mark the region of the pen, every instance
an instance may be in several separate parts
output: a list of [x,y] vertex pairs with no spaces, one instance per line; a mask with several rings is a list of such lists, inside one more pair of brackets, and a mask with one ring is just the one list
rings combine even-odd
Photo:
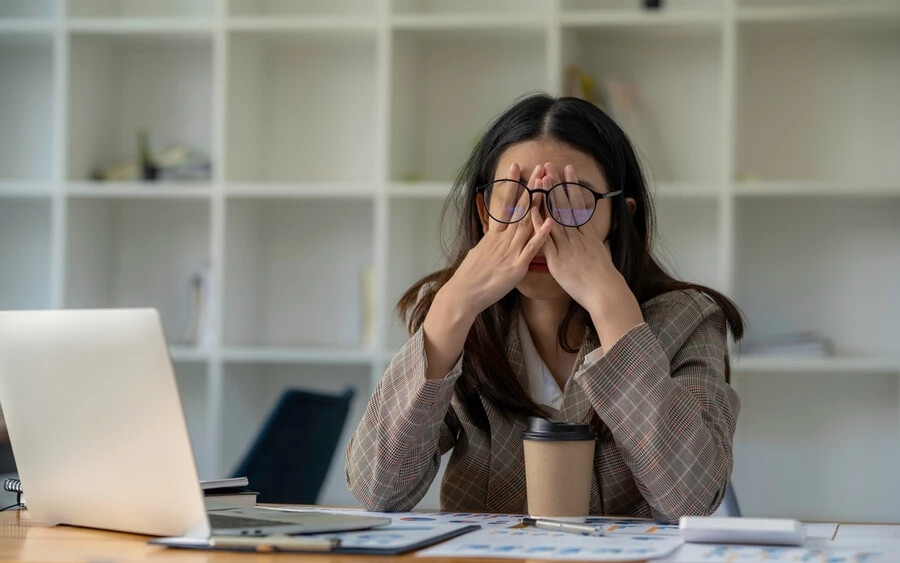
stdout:
[[604,530],[603,526],[599,524],[578,523],[539,518],[523,518],[522,523],[528,525],[532,525],[539,529],[564,532],[576,533],[603,534]]
[[252,548],[258,552],[293,551],[330,551],[340,545],[340,540],[332,538],[317,538],[299,537],[284,535],[274,535],[262,537],[238,537],[218,536],[211,538],[210,546],[218,548]]

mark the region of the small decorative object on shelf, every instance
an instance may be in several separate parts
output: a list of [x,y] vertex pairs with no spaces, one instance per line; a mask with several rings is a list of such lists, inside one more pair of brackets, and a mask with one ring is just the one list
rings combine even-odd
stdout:
[[190,346],[203,346],[208,345],[211,331],[208,304],[210,277],[211,272],[209,264],[205,264],[201,270],[191,277],[189,286],[188,305],[185,309],[188,317],[185,323],[185,327],[178,344]]
[[177,143],[170,144],[164,149],[154,154],[151,148],[147,131],[142,129],[137,135],[137,158],[129,158],[106,166],[94,171],[90,178],[94,181],[208,181],[211,177],[211,162],[206,154]]
[[662,8],[662,0],[643,0],[644,8],[651,10],[657,10]]
[[584,100],[596,105],[598,104],[595,87],[594,78],[588,73],[576,65],[567,65],[565,73],[565,83],[564,87],[566,96],[576,97]]
[[156,180],[158,175],[159,169],[152,157],[150,149],[148,135],[145,129],[138,132],[138,151],[140,163],[141,179],[145,181],[149,181]]
[[361,273],[362,289],[362,339],[363,345],[367,350],[374,344],[374,313],[376,297],[375,292],[375,270],[371,266],[363,269]]

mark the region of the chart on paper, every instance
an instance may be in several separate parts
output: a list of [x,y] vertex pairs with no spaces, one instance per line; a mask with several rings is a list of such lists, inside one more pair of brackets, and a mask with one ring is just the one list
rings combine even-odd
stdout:
[[565,560],[616,561],[657,559],[671,553],[682,544],[681,539],[659,535],[625,535],[601,536],[541,531],[530,528],[507,529],[495,528],[486,528],[421,551],[416,555],[424,557],[462,557]]

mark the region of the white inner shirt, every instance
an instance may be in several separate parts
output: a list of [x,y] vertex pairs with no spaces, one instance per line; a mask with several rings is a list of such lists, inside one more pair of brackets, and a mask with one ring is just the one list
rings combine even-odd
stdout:
[[[536,349],[523,315],[520,309],[518,331],[529,384],[529,393],[532,400],[536,403],[557,411],[562,409],[564,397],[564,393]],[[602,346],[585,356],[584,363],[587,364],[603,356]]]

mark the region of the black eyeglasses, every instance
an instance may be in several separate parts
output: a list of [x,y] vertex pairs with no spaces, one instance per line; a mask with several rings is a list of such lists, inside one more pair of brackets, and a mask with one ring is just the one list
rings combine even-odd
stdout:
[[605,193],[599,193],[584,185],[578,183],[564,182],[555,185],[548,190],[528,188],[523,182],[507,179],[499,179],[477,188],[475,192],[483,195],[485,206],[490,217],[501,223],[510,224],[520,221],[527,216],[532,204],[533,194],[544,193],[548,213],[558,223],[567,227],[578,227],[588,222],[594,213],[598,200],[610,198],[621,194],[622,190]]

